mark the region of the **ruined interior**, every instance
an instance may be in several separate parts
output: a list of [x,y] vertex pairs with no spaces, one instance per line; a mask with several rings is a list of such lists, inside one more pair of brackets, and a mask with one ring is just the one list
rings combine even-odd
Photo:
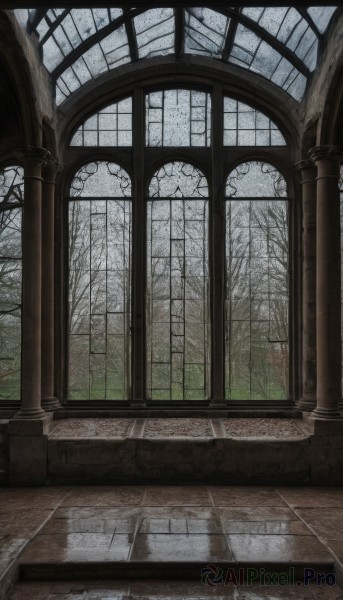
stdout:
[[[0,3],[0,519],[5,531],[0,552],[0,598],[235,598],[341,598],[343,559],[343,458],[342,354],[343,98],[343,9],[341,5],[258,3],[185,2],[100,2],[63,0],[54,6],[18,0]],[[272,596],[267,584],[250,590],[244,569],[257,566],[279,573],[292,567],[302,585],[304,568],[321,571],[322,587],[314,574],[308,591],[279,586]],[[218,565],[238,576],[230,586],[219,581]],[[208,581],[223,586],[214,593]]]

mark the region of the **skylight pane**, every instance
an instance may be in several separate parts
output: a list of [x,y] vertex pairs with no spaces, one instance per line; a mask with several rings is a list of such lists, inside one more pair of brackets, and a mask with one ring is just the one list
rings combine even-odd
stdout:
[[175,22],[173,9],[165,8],[149,10],[134,18],[134,25],[137,37],[137,42],[139,54],[139,58],[150,57],[156,55],[166,55],[174,52],[175,28]]
[[221,58],[223,49],[225,42],[229,23],[229,19],[220,13],[206,8],[190,8],[185,10],[185,53],[205,55],[217,58]]
[[332,16],[337,9],[337,7],[324,6],[322,7],[316,6],[318,7],[311,7],[307,9],[308,13],[321,33],[325,32],[328,26]]
[[224,100],[224,146],[282,146],[286,145],[285,139],[275,124],[267,116],[248,105],[227,97]]
[[86,120],[76,131],[70,143],[71,146],[132,146],[132,98],[130,97],[117,103],[111,104]]

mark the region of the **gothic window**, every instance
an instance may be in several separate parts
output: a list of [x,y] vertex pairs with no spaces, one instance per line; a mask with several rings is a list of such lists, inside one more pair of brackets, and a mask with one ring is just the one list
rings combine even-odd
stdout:
[[99,161],[86,164],[75,174],[70,187],[69,210],[69,317],[68,326],[69,348],[69,398],[73,400],[107,400],[128,399],[130,391],[130,343],[131,284],[131,181],[127,172],[116,163]]
[[[242,100],[232,98],[223,93],[215,99],[212,90],[179,87],[148,90],[113,102],[87,117],[72,133],[71,146],[82,149],[85,166],[73,175],[69,197],[69,255],[68,400],[131,400],[131,373],[137,371],[138,358],[144,363],[141,393],[147,402],[210,402],[213,393],[215,365],[211,357],[218,329],[218,315],[224,315],[222,359],[225,366],[221,375],[223,396],[228,401],[287,400],[289,396],[289,258],[287,186],[283,176],[271,163],[275,152],[281,157],[288,151],[285,137],[275,121],[262,111]],[[215,275],[225,289],[225,303],[213,306]],[[137,112],[145,119],[145,131],[142,137],[134,131]],[[218,274],[212,257],[218,256],[218,248],[222,250],[223,272]],[[248,158],[252,152],[269,156],[271,162]],[[218,211],[222,213],[222,229],[212,230]],[[221,149],[222,159],[211,158],[213,145]],[[222,126],[219,130],[214,110],[222,111]],[[148,36],[147,24],[140,19],[142,35]],[[134,332],[142,331],[142,340],[138,342]],[[123,167],[116,163],[116,156],[124,159]],[[141,342],[144,351],[134,352]],[[115,161],[103,160],[104,153]],[[171,26],[166,14],[165,28]],[[132,192],[129,172],[132,166]],[[220,173],[231,172],[227,179]],[[144,272],[137,273],[138,263]]]
[[21,315],[22,249],[21,231],[23,202],[24,196],[23,171],[21,167],[15,166],[9,166],[0,170],[0,400],[19,400],[21,381],[20,373],[21,365]]

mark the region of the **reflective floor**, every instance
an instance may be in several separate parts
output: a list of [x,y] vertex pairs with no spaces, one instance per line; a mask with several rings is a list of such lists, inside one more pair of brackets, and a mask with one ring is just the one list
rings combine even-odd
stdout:
[[[283,488],[219,486],[187,486],[177,487],[157,486],[95,487],[2,488],[0,492],[0,566],[3,580],[10,566],[20,564],[25,577],[37,578],[49,576],[52,582],[20,582],[11,586],[7,596],[13,600],[30,599],[114,600],[133,598],[171,599],[194,598],[277,599],[282,598],[319,599],[343,599],[343,594],[337,574],[343,567],[343,488]],[[184,579],[184,569],[189,567],[188,580]],[[58,576],[75,581],[57,581]],[[100,582],[104,575],[109,581]]]

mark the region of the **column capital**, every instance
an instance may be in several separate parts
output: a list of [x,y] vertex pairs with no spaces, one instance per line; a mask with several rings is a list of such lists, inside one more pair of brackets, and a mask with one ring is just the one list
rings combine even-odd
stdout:
[[307,182],[315,182],[316,178],[316,167],[313,161],[309,159],[305,159],[299,161],[294,164],[296,170],[297,170],[301,185]]
[[21,148],[17,148],[14,153],[15,156],[23,165],[27,164],[32,163],[36,165],[43,165],[51,156],[49,151],[43,148],[33,147],[23,147]]
[[43,167],[43,183],[49,183],[54,184],[58,172],[62,171],[63,167],[63,166],[57,159],[51,158],[46,158],[48,159],[44,160]]
[[315,162],[322,160],[326,160],[339,161],[343,159],[343,153],[342,148],[336,145],[323,145],[321,146],[316,146],[310,149],[308,153],[311,160]]

